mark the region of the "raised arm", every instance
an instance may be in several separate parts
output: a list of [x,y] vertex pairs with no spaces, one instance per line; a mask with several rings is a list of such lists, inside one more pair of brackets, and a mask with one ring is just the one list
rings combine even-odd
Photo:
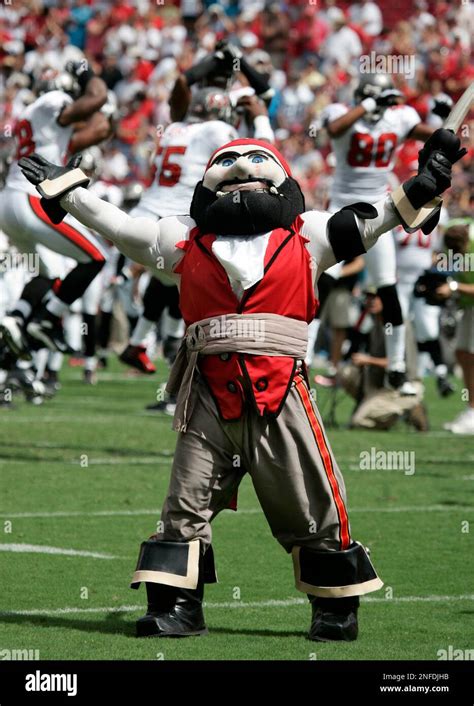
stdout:
[[195,226],[194,220],[187,216],[171,217],[165,218],[160,221],[143,217],[133,218],[115,206],[99,198],[85,188],[90,180],[77,167],[80,160],[73,158],[65,168],[53,165],[36,153],[23,160],[20,166],[26,178],[36,186],[42,197],[41,202],[44,210],[53,222],[59,223],[68,212],[85,225],[114,243],[121,252],[131,259],[150,268],[173,275],[175,266],[183,254],[182,250],[175,247],[178,242],[188,239],[190,230]]
[[76,130],[71,138],[69,145],[69,150],[72,155],[83,150],[92,145],[96,145],[109,137],[112,132],[112,127],[110,122],[105,115],[100,112],[95,112],[89,119],[80,129]]
[[146,218],[133,218],[115,206],[99,198],[85,188],[79,187],[69,192],[59,200],[62,208],[88,227],[114,243],[122,253],[134,261],[150,267],[155,267],[157,259],[161,255],[160,248],[160,231],[159,222]]
[[337,138],[343,134],[362,117],[367,113],[375,109],[376,105],[375,100],[371,98],[367,98],[361,104],[350,109],[339,117],[333,120],[327,120],[324,122],[324,126],[331,138]]
[[374,205],[363,203],[355,203],[344,208],[332,215],[315,211],[305,213],[302,217],[303,223],[302,234],[309,239],[308,248],[313,259],[316,270],[316,280],[322,272],[337,262],[355,257],[365,252],[375,244],[380,235],[401,224],[408,233],[420,228],[427,234],[437,225],[441,203],[439,196],[451,185],[451,166],[466,154],[466,149],[460,149],[460,140],[449,130],[439,129],[431,136],[419,154],[419,173],[400,186],[391,194]]
[[322,273],[337,262],[353,258],[364,253],[371,248],[382,234],[400,224],[400,220],[394,208],[391,198],[387,197],[374,205],[360,203],[349,206],[332,215],[326,212],[311,211],[304,213],[302,217],[303,221],[302,235],[309,239],[308,250],[311,256],[313,265],[316,270],[316,282]]
[[346,110],[336,103],[323,120],[323,124],[331,138],[338,138],[353,126],[359,119],[376,111],[383,111],[387,108],[396,104],[400,95],[399,91],[390,88],[380,92],[376,97],[369,96],[361,100],[359,104]]
[[99,110],[105,103],[107,99],[107,88],[105,82],[88,71],[80,84],[84,94],[71,104],[67,105],[58,117],[58,123],[62,126],[66,126],[78,121],[89,118],[94,112]]

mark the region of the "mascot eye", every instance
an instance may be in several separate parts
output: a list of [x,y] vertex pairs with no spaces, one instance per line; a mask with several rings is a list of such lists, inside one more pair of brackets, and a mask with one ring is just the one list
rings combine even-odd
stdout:
[[235,158],[233,157],[226,157],[221,160],[220,161],[220,165],[224,167],[228,167],[232,165],[235,162]]
[[250,157],[250,161],[253,163],[261,163],[266,160],[266,159],[267,158],[260,154],[255,154]]

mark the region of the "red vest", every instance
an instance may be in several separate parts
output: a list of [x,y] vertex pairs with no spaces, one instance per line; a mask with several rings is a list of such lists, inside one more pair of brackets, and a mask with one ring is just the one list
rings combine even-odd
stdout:
[[[174,271],[181,275],[180,306],[186,326],[205,318],[224,316],[230,313],[252,314],[259,313],[274,313],[310,323],[316,314],[317,302],[314,293],[310,256],[305,245],[307,239],[300,234],[301,220],[298,216],[291,230],[275,229],[270,236],[264,260],[264,276],[257,284],[246,290],[240,302],[232,290],[227,273],[211,250],[216,234],[201,234],[198,228],[192,230],[190,240],[177,244],[186,252]],[[199,360],[199,369],[206,381],[217,404],[221,415],[226,421],[240,418],[245,403],[253,405],[259,415],[278,415],[288,393],[296,368],[296,360],[287,357],[234,354],[201,356]]]

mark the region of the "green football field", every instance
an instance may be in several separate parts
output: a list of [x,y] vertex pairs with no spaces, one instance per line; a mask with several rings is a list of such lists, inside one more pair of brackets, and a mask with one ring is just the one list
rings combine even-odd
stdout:
[[[361,601],[359,639],[356,643],[332,644],[311,643],[305,637],[311,615],[306,597],[294,589],[291,559],[272,538],[248,478],[243,481],[239,496],[239,512],[224,511],[214,523],[214,545],[220,582],[206,589],[208,636],[181,640],[135,639],[133,622],[143,613],[145,590],[131,591],[129,585],[141,541],[154,532],[168,480],[175,440],[169,417],[145,412],[144,405],[153,400],[158,380],[131,376],[115,362],[94,388],[83,386],[78,369],[64,369],[62,392],[39,408],[20,401],[15,410],[0,409],[0,571],[1,581],[0,648],[10,650],[33,650],[39,659],[168,659],[367,660],[438,659],[438,650],[473,648],[474,589],[472,584],[474,472],[474,439],[442,432],[442,423],[462,409],[459,392],[447,401],[438,399],[430,380],[428,386],[431,432],[418,435],[402,424],[388,434],[345,430],[350,407],[346,400],[337,407],[338,428],[329,430],[329,436],[346,480],[353,535],[367,546],[386,587]],[[416,465],[413,475],[395,470],[359,470],[360,453],[372,449],[413,451]],[[324,416],[327,412],[326,391],[318,392]]]

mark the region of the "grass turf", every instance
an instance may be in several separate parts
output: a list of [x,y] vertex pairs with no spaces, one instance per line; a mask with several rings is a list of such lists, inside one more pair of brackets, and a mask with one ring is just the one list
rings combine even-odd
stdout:
[[[107,554],[115,559],[0,551],[0,572],[3,588],[0,621],[1,648],[38,650],[41,659],[286,659],[290,660],[325,659],[436,659],[438,649],[472,649],[474,607],[472,591],[472,536],[474,481],[474,441],[467,437],[455,437],[441,430],[443,422],[461,410],[459,395],[440,401],[429,381],[427,396],[433,430],[419,435],[401,425],[388,433],[352,432],[341,427],[328,431],[336,457],[345,475],[353,535],[370,547],[375,564],[386,586],[363,601],[360,613],[360,637],[356,643],[334,644],[312,643],[305,639],[310,612],[304,596],[294,590],[291,560],[271,536],[248,478],[242,484],[239,496],[240,513],[225,512],[214,522],[214,544],[220,583],[206,589],[208,636],[186,640],[136,640],[133,621],[143,613],[145,593],[128,589],[140,542],[153,532],[167,485],[175,438],[167,416],[144,412],[144,405],[152,400],[157,384],[148,378],[132,378],[115,362],[96,387],[84,387],[77,370],[65,368],[61,393],[39,408],[20,402],[14,410],[0,410],[0,544],[35,545]],[[370,449],[415,451],[416,472],[359,470],[359,453]],[[348,420],[350,402],[343,400],[336,414],[341,425]],[[324,415],[327,391],[318,392]]]

